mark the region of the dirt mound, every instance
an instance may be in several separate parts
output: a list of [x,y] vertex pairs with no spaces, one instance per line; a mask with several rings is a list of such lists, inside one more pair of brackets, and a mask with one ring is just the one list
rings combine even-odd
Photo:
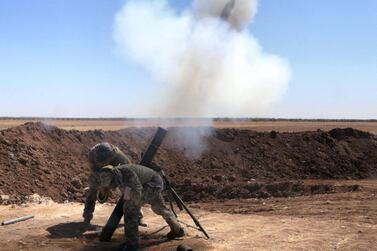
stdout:
[[356,130],[352,128],[346,128],[344,129],[336,128],[329,131],[329,135],[334,138],[339,140],[343,140],[349,138],[347,137],[364,138],[371,138],[372,136],[370,133],[358,130]]
[[[181,133],[200,134],[204,128],[171,128],[155,160],[157,164],[162,166],[181,195],[188,200],[198,200],[216,198],[250,197],[277,196],[284,196],[285,191],[293,191],[297,189],[304,193],[308,188],[300,187],[300,183],[283,181],[298,179],[316,179],[365,178],[377,176],[377,141],[374,135],[350,128],[344,129],[335,129],[329,132],[322,131],[293,133],[280,133],[275,131],[263,133],[247,130],[225,129],[207,129],[211,134],[206,133],[202,140],[203,153],[196,159],[189,158],[190,148],[183,144],[177,146],[177,142],[182,142]],[[87,185],[87,177],[89,170],[86,157],[90,147],[98,142],[107,141],[116,145],[137,163],[146,148],[156,129],[152,128],[133,128],[116,131],[93,130],[84,132],[72,130],[68,131],[40,123],[27,123],[21,126],[0,131],[0,195],[8,195],[15,200],[34,193],[49,197],[60,202],[67,200],[82,201],[84,197],[84,189]],[[282,188],[277,192],[273,192],[276,186]]]
[[214,199],[226,200],[233,199],[262,198],[279,197],[292,197],[305,195],[309,195],[342,192],[352,192],[360,190],[362,188],[357,185],[349,185],[340,187],[329,184],[314,184],[308,185],[301,181],[284,181],[282,182],[241,182],[237,184],[228,184],[220,187],[216,184],[206,184],[184,185],[178,185],[177,189],[183,191],[183,199],[186,201],[206,201]]

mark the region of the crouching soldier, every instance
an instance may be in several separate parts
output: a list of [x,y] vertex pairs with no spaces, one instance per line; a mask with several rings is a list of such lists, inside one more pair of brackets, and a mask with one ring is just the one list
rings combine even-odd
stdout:
[[[84,222],[89,224],[93,217],[93,213],[95,209],[95,205],[97,198],[99,202],[104,203],[108,198],[110,194],[111,190],[100,186],[99,172],[102,167],[109,165],[115,166],[125,164],[130,164],[131,162],[129,158],[117,147],[113,145],[105,142],[94,145],[90,150],[88,157],[89,162],[90,166],[89,187],[86,196],[85,206],[83,214]],[[142,213],[140,210],[139,217],[140,225],[145,226],[147,225],[142,222]]]
[[138,213],[142,205],[146,204],[150,204],[153,212],[163,217],[171,229],[167,236],[170,239],[178,238],[184,236],[184,231],[178,222],[174,214],[166,207],[161,193],[164,185],[161,176],[153,170],[145,166],[130,164],[118,166],[117,167],[107,166],[100,170],[100,178],[101,186],[106,187],[113,188],[117,187],[122,193],[124,201],[123,209],[124,211],[125,227],[125,236],[126,242],[121,246],[120,250],[132,251],[137,250],[139,242],[138,225]]

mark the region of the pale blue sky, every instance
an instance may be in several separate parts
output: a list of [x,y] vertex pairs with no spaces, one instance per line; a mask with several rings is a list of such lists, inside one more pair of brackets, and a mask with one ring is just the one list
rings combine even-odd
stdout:
[[[118,54],[112,38],[112,29],[115,13],[123,6],[124,0],[32,0],[0,0],[0,116],[44,116],[67,117],[110,117],[125,116],[135,102],[143,102],[140,98],[144,92],[146,97],[153,95],[153,82],[143,69],[128,62]],[[377,1],[373,0],[356,1],[352,0],[261,0],[258,13],[249,29],[260,42],[266,52],[280,55],[289,61],[292,69],[292,79],[286,93],[278,105],[264,116],[266,117],[317,118],[377,118]],[[171,1],[178,10],[188,5],[190,0]]]

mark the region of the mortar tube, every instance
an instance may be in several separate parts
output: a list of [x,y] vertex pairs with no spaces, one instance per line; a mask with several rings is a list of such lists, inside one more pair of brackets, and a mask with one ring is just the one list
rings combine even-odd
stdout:
[[34,218],[34,216],[32,215],[27,215],[29,216],[25,216],[9,220],[3,221],[1,225],[3,225],[1,226],[13,224],[15,223],[28,220]]

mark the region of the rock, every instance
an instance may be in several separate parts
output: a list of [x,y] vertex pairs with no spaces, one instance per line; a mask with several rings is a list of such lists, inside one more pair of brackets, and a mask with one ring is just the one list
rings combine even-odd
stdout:
[[71,186],[67,188],[67,193],[68,191],[71,195],[72,194],[76,193],[77,189],[75,187]]
[[31,159],[31,164],[36,166],[41,164],[39,162],[39,161],[34,159],[32,161]]
[[278,134],[276,131],[271,131],[270,134],[271,139],[272,138],[276,138]]
[[11,152],[9,152],[9,157],[12,159],[16,158],[15,157],[15,155]]
[[10,200],[10,196],[9,195],[5,195],[4,194],[0,195],[0,197],[1,201],[5,201]]
[[224,142],[232,142],[235,138],[235,137],[232,132],[228,129],[229,130],[226,129],[222,130],[217,130],[215,136],[218,139]]
[[84,197],[84,194],[80,192],[76,192],[74,195],[78,198],[80,198]]
[[27,245],[27,243],[22,241],[18,241],[19,244],[22,245]]
[[21,155],[18,159],[18,160],[21,164],[26,165],[28,161],[28,159],[26,157],[22,156]]
[[1,139],[0,142],[1,143],[7,146],[11,146],[11,142],[9,140],[5,139]]
[[211,169],[221,169],[224,167],[220,164],[222,163],[220,163],[216,160],[212,162],[211,162],[209,166],[207,166]]
[[183,184],[187,186],[190,186],[191,184],[191,180],[189,179],[184,179],[184,180]]
[[267,198],[272,197],[270,196],[272,195],[267,192],[263,191],[259,191],[257,194],[258,198]]
[[48,167],[40,166],[39,167],[44,173],[48,174],[52,174],[52,172]]
[[102,130],[95,129],[93,132],[94,134],[95,135],[101,138],[101,140],[104,136],[104,134]]
[[74,177],[71,182],[72,186],[76,188],[76,189],[80,189],[82,186],[81,180],[79,178],[75,177]]

